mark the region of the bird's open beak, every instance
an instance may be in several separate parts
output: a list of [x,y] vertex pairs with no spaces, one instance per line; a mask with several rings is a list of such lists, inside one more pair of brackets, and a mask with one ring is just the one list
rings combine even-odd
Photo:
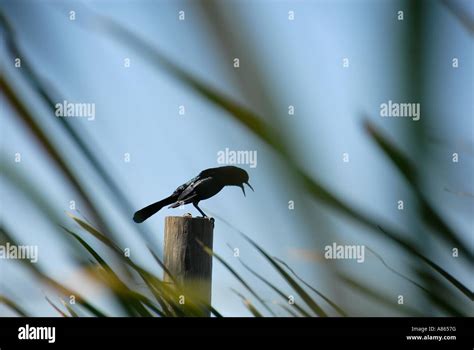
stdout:
[[253,187],[247,182],[245,182],[246,185],[250,187],[252,191],[254,191]]
[[244,183],[249,186],[252,190],[253,191],[254,191],[253,187],[247,182],[245,182],[240,185],[240,186],[243,192],[244,196],[246,196],[244,185],[243,185]]

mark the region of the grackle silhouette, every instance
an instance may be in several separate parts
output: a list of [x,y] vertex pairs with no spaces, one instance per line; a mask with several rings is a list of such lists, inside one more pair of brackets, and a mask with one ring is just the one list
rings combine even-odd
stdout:
[[169,197],[154,203],[138,211],[134,215],[133,220],[140,224],[168,204],[170,208],[176,208],[182,205],[192,203],[197,210],[205,217],[208,216],[199,208],[198,203],[215,195],[221,191],[226,186],[237,186],[241,188],[245,197],[245,190],[243,184],[248,185],[253,190],[252,186],[248,183],[249,179],[248,173],[239,167],[231,166],[220,167],[203,170],[199,175],[177,188]]

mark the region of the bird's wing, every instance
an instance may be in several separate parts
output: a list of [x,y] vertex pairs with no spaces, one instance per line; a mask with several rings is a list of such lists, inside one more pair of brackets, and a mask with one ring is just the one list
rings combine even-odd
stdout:
[[209,177],[208,178],[200,179],[196,181],[189,184],[189,186],[184,189],[179,196],[175,203],[171,204],[168,208],[176,208],[182,205],[188,204],[194,202],[199,196],[195,189],[212,180],[212,179],[213,178]]
[[179,200],[170,205],[168,208],[176,208],[181,206],[182,205],[190,203],[198,196],[196,193],[186,198],[186,200]]
[[202,171],[195,177],[180,186],[173,192],[172,196],[174,196],[178,197],[188,188],[195,183],[197,183],[199,180],[208,178],[213,177],[216,173],[216,169],[219,169],[217,168],[210,168]]
[[212,177],[208,177],[206,178],[200,179],[192,183],[182,191],[178,198],[178,201],[186,203],[190,203],[197,193],[195,192],[197,187],[202,185],[207,182],[212,180]]
[[185,190],[192,184],[200,179],[200,174],[192,179],[178,187],[173,193],[172,196],[174,196],[179,197],[183,192]]

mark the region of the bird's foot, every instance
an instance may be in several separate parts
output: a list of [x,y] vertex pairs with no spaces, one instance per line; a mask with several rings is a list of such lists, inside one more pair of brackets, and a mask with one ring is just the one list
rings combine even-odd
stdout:
[[187,213],[183,214],[183,217],[192,217],[192,214],[190,213]]
[[210,217],[206,215],[207,216],[204,216],[201,218],[209,220],[213,225],[215,221],[216,220],[212,217]]

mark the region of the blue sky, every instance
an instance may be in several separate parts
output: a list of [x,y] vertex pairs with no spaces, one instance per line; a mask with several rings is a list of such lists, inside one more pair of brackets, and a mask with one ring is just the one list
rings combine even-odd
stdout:
[[[407,3],[392,1],[228,1],[224,19],[228,20],[231,35],[238,44],[223,50],[209,20],[191,1],[86,1],[90,8],[115,19],[144,38],[174,62],[227,95],[261,114],[290,139],[297,162],[325,185],[350,203],[399,227],[407,227],[413,213],[396,211],[396,200],[409,195],[405,184],[362,129],[363,114],[389,134],[403,150],[411,154],[413,143],[404,134],[415,122],[409,120],[384,120],[378,115],[380,103],[410,99],[403,92],[404,77],[399,72],[405,63],[399,60],[407,33],[405,22],[397,21],[396,14]],[[79,1],[1,1],[1,8],[14,26],[22,49],[27,53],[35,69],[69,101],[96,103],[95,121],[73,120],[137,209],[162,198],[203,169],[217,166],[217,153],[225,148],[258,151],[258,167],[252,170],[246,165],[254,191],[243,197],[239,188],[228,188],[201,206],[219,215],[253,238],[268,251],[286,261],[311,283],[330,295],[342,295],[327,269],[328,263],[303,258],[311,254],[320,255],[324,245],[334,241],[368,245],[378,251],[398,268],[403,269],[404,256],[357,224],[309,200],[288,183],[284,175],[285,166],[273,151],[216,107],[132,50],[107,35],[100,35],[79,25],[88,15]],[[430,195],[448,218],[466,236],[472,233],[472,201],[445,192],[444,187],[472,193],[473,154],[460,153],[463,161],[454,171],[448,159],[460,140],[472,145],[472,93],[473,61],[472,38],[453,16],[438,2],[425,21],[426,38],[422,70],[426,79],[421,83],[425,90],[421,121],[433,137],[445,140],[447,145],[434,146],[431,153],[420,161],[426,170],[437,164],[441,171],[426,178]],[[49,111],[34,98],[2,49],[2,71],[24,94],[54,143],[68,159],[102,208],[106,208],[123,244],[131,248],[133,258],[147,266],[153,263],[129,216],[119,212],[94,172],[74,145],[60,130]],[[0,182],[3,221],[14,229],[25,243],[39,245],[45,269],[59,279],[81,286],[82,281],[59,234],[26,199],[6,183]],[[54,169],[46,156],[15,118],[1,96],[2,154],[9,160],[16,151],[23,154],[22,165],[14,165],[50,198],[56,212],[69,222],[64,212],[77,195]],[[213,248],[234,266],[239,267],[227,244],[240,249],[242,259],[251,265],[259,263],[263,273],[277,280],[277,275],[226,225],[217,221]],[[249,315],[240,300],[229,289],[243,287],[216,261],[214,267],[213,299],[216,308],[226,315]],[[3,262],[0,271],[10,282],[15,274],[22,276],[12,284],[0,284],[6,290],[22,290],[17,296],[39,315],[54,315],[54,311],[13,262]],[[411,290],[403,281],[393,279],[376,259],[361,267],[352,262],[345,263],[349,271],[371,275],[373,281],[385,281],[388,289]],[[160,250],[165,215],[181,215],[179,210],[163,210],[144,224]],[[301,218],[310,210],[317,225],[310,228]],[[177,21],[177,12],[183,8],[186,12],[186,22]],[[455,70],[451,67],[451,57],[460,57],[460,67]],[[234,57],[241,58],[241,67],[236,69],[231,65]],[[295,105],[296,115],[287,116],[287,106]],[[69,10],[76,10],[77,21],[68,20]],[[296,200],[296,210],[288,211],[288,200]],[[295,10],[295,21],[287,21],[288,10]],[[342,163],[343,152],[350,153],[350,163]],[[101,303],[108,303],[103,291],[97,291]],[[349,57],[350,67],[342,68],[343,57]],[[178,115],[179,105],[185,105],[186,115]],[[129,164],[123,161],[124,152],[132,155]],[[255,288],[273,297],[264,287],[256,284]],[[131,67],[123,67],[124,58],[130,58]],[[274,102],[272,108],[265,107],[266,98]],[[198,214],[191,206],[186,211]],[[459,271],[462,279],[467,271]]]

